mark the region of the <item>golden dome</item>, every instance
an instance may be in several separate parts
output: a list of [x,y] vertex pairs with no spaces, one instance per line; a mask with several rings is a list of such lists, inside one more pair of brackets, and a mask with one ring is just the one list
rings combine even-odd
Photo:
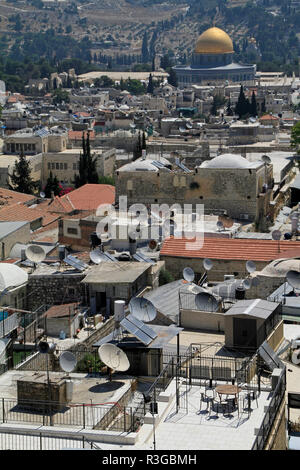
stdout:
[[219,54],[232,53],[234,52],[233,48],[233,44],[231,39],[227,33],[220,29],[216,27],[212,27],[201,34],[197,41],[194,53],[207,54]]

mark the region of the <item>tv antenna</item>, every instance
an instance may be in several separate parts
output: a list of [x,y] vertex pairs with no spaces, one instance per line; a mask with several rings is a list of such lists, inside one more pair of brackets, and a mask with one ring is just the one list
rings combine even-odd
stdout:
[[113,371],[119,371],[123,372],[129,370],[130,364],[127,356],[120,348],[115,345],[111,343],[107,343],[100,346],[98,350],[98,354],[101,361],[108,367],[109,371],[109,381],[112,381],[112,375]]
[[147,299],[143,298],[134,297],[130,300],[129,305],[129,309],[131,314],[136,318],[141,321],[146,323],[150,322],[156,318],[157,314],[156,308],[155,307],[152,303],[152,302]]
[[280,253],[280,240],[282,236],[282,234],[280,230],[274,230],[272,233],[272,239],[276,241],[278,241],[278,253]]

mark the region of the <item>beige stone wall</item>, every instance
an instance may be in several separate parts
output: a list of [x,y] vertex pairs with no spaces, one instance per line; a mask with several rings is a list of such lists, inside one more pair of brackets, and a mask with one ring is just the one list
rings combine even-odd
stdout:
[[255,220],[259,213],[268,210],[268,205],[271,193],[260,196],[259,204],[257,196],[261,193],[265,180],[263,167],[257,170],[239,169],[212,169],[202,168],[193,173],[188,174],[181,172],[176,173],[139,171],[135,172],[116,171],[116,187],[117,197],[127,195],[129,205],[136,203],[165,203],[170,205],[175,203],[188,204],[204,204],[205,213],[218,209],[227,210],[229,215],[234,218],[240,218],[241,214],[248,214],[250,220]]
[[184,309],[180,311],[180,326],[184,328],[191,329],[199,329],[203,330],[210,331],[224,332],[224,315],[219,313],[209,312],[194,310],[186,310]]
[[6,236],[1,239],[1,260],[5,259],[10,256],[9,255],[11,250],[16,243],[23,243],[25,244],[29,242],[31,238],[30,227],[30,223],[28,222],[17,230],[12,233],[10,233]]
[[285,412],[286,404],[284,398],[283,401],[279,409],[272,427],[266,444],[264,450],[287,450],[287,444],[286,423],[286,419]]

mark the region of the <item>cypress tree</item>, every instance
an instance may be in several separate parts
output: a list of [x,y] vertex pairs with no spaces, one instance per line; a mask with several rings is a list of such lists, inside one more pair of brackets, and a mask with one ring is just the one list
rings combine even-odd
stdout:
[[8,180],[8,185],[10,189],[16,191],[27,194],[32,194],[37,187],[37,183],[34,182],[31,177],[31,172],[30,163],[27,161],[23,152],[19,156],[19,160],[15,164],[12,175],[9,175],[10,179],[10,183]]
[[148,41],[147,31],[146,33],[145,31],[143,38],[141,54],[142,52],[142,61],[143,63],[147,63],[149,59]]
[[253,91],[251,99],[250,112],[251,116],[256,117],[258,115],[257,110],[257,106],[256,97],[254,91]]
[[53,192],[55,196],[60,194],[60,190],[59,183],[56,176],[53,179],[53,175],[51,171],[50,174],[47,180],[46,185],[44,190],[46,197],[46,198],[50,198],[52,193]]
[[154,88],[152,76],[152,75],[150,72],[149,79],[147,89],[147,93],[152,94],[153,94]]
[[168,80],[168,83],[173,86],[176,87],[178,86],[178,83],[176,73],[174,69],[172,68],[170,68]]
[[85,141],[84,132],[83,134],[82,141],[82,145],[83,151],[80,155],[79,164],[79,174],[75,175],[75,179],[74,184],[77,189],[85,184],[94,184],[98,183],[98,175],[96,167],[96,159],[91,156],[90,147],[89,137],[89,133],[87,133],[87,137]]
[[241,118],[249,113],[250,109],[250,104],[248,99],[246,99],[244,92],[243,85],[241,85],[240,92],[238,99],[238,101],[235,108],[235,113]]

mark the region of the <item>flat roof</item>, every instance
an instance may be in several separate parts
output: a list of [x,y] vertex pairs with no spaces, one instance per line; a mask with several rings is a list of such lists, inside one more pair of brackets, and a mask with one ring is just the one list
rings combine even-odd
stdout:
[[91,267],[90,270],[86,276],[82,281],[83,283],[96,284],[125,284],[132,283],[152,266],[150,263],[138,262],[127,262],[103,262],[96,266]]
[[271,302],[266,301],[261,299],[253,299],[249,300],[243,300],[239,301],[226,312],[225,311],[224,316],[246,315],[248,316],[266,319],[272,314],[277,307],[278,307],[279,303]]

